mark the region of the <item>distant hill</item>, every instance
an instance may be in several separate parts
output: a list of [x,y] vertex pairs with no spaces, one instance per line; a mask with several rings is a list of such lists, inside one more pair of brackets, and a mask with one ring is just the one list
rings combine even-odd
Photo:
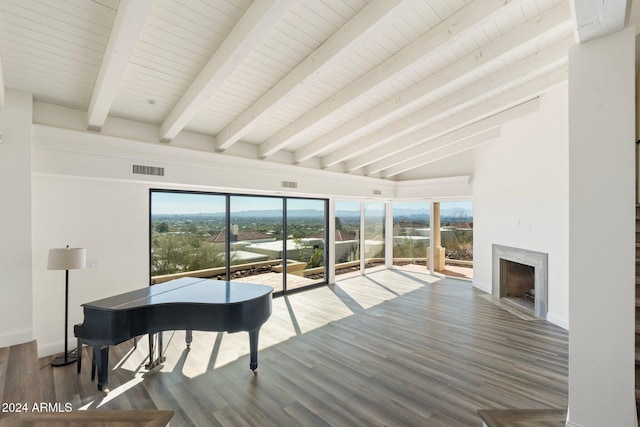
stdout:
[[[425,213],[424,209],[400,208],[396,208],[393,213],[395,218],[404,217],[408,219],[423,218],[430,218],[430,213]],[[472,209],[468,209],[457,207],[446,209],[440,209],[441,217],[452,218],[473,218],[473,213]],[[336,216],[343,218],[359,217],[360,211],[346,211],[336,211]]]
[[[219,219],[224,218],[224,212],[217,212],[215,213],[179,214],[156,214],[152,215],[153,220],[196,220]],[[252,210],[233,212],[230,214],[236,218],[278,218],[282,216],[282,210],[277,209],[273,210]],[[421,209],[402,208],[398,208],[394,210],[394,218],[405,217],[408,219],[419,219],[430,218],[430,214]],[[441,216],[448,218],[473,218],[473,211],[470,209],[455,207],[447,209],[441,209]],[[289,210],[287,213],[288,217],[303,218],[318,218],[323,215],[323,211],[312,209],[299,209],[297,210]],[[360,215],[360,211],[346,210],[338,210],[335,215],[341,218],[355,218]]]

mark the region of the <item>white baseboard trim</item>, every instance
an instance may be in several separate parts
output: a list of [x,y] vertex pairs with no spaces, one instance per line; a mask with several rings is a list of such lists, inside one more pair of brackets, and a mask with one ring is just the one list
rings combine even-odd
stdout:
[[29,342],[33,340],[33,330],[29,328],[30,329],[25,329],[13,331],[5,332],[0,334],[0,347],[7,347],[18,344]]
[[566,330],[569,330],[569,327],[568,320],[562,317],[554,315],[553,313],[547,313],[547,321],[548,321]]
[[481,283],[474,280],[472,282],[472,286],[486,293],[490,294],[492,293],[492,289],[490,285],[486,285]]
[[[44,344],[38,344],[38,356],[41,357],[49,356],[64,353],[64,342],[65,341],[61,340],[56,341]],[[69,352],[76,349],[77,345],[77,340],[73,337],[68,337],[68,343],[67,348]]]

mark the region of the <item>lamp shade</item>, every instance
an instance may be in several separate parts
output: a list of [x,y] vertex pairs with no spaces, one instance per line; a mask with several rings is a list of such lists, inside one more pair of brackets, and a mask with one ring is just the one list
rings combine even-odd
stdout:
[[86,248],[71,248],[67,247],[63,248],[50,249],[49,252],[47,268],[49,270],[62,270],[81,269],[86,267]]

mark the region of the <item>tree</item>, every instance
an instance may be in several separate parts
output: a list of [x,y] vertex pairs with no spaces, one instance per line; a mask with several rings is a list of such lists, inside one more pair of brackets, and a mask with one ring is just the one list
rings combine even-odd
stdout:
[[169,231],[169,225],[165,222],[160,222],[156,224],[155,229],[157,232],[161,233],[165,233]]

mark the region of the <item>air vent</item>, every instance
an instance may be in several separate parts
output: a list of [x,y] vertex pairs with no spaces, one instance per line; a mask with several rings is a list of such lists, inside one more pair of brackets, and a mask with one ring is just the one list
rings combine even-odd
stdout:
[[374,195],[382,195],[382,190],[376,189],[374,189],[373,192]]
[[158,176],[164,176],[164,168],[162,167],[150,166],[133,164],[133,174],[138,174]]
[[282,180],[281,185],[283,188],[297,188],[298,186],[297,182],[293,181],[283,181]]

